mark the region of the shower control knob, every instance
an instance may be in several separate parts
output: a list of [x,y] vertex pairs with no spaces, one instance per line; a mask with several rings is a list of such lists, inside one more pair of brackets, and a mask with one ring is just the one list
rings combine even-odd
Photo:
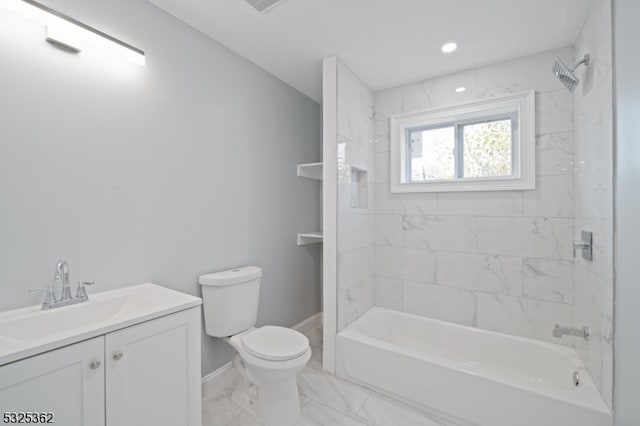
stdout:
[[124,354],[120,351],[118,351],[113,354],[113,359],[117,361],[121,359],[122,359],[123,355]]
[[90,367],[93,371],[94,370],[98,369],[101,365],[101,361],[97,360],[95,360],[91,362]]

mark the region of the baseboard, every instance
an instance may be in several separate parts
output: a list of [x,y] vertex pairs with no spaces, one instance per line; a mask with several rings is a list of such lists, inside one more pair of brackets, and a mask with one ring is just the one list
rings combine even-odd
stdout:
[[231,361],[206,376],[202,378],[202,399],[208,398],[230,386],[236,381],[236,371]]
[[[237,373],[235,368],[232,362],[230,362],[202,378],[202,399],[208,398],[230,386],[236,381]],[[321,326],[322,322],[322,313],[318,313],[306,319],[292,327],[294,329],[306,335],[316,328]]]
[[321,327],[322,323],[322,311],[312,316],[293,326],[294,327],[291,328],[304,334],[308,334],[312,330],[318,327]]

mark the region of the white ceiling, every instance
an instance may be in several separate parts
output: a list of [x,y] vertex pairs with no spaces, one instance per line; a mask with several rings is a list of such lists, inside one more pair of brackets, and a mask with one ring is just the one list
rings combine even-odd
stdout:
[[[337,54],[356,72],[369,87],[375,90],[573,44],[593,0],[286,0],[266,13],[260,14],[244,0],[149,0],[155,4],[246,58],[316,101],[321,102],[321,59]],[[460,46],[455,53],[446,56],[439,51],[442,43],[454,40]]]

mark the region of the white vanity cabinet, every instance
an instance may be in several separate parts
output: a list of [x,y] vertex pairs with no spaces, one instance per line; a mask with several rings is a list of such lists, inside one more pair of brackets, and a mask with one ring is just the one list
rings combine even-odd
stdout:
[[17,361],[0,367],[0,417],[5,412],[54,412],[54,423],[66,426],[201,426],[200,331],[200,307],[197,306],[106,333],[97,337]]
[[[54,424],[74,426],[103,426],[105,417],[104,395],[105,389],[104,360],[104,336],[95,338],[9,364],[0,368],[0,417],[10,412],[16,414],[32,412],[44,414],[45,425],[49,419]],[[0,424],[10,424],[11,422],[0,418]],[[52,413],[50,419],[48,413]]]
[[106,426],[201,426],[201,397],[200,308],[198,307],[108,334],[105,341],[106,419]]

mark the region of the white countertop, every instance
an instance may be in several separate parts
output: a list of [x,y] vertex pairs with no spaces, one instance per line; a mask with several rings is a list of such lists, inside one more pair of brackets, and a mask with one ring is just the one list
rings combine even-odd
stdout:
[[139,323],[201,305],[202,299],[151,283],[146,283],[110,291],[89,294],[89,302],[48,310],[42,310],[40,305],[8,311],[0,312],[0,366],[31,356],[101,335]]

